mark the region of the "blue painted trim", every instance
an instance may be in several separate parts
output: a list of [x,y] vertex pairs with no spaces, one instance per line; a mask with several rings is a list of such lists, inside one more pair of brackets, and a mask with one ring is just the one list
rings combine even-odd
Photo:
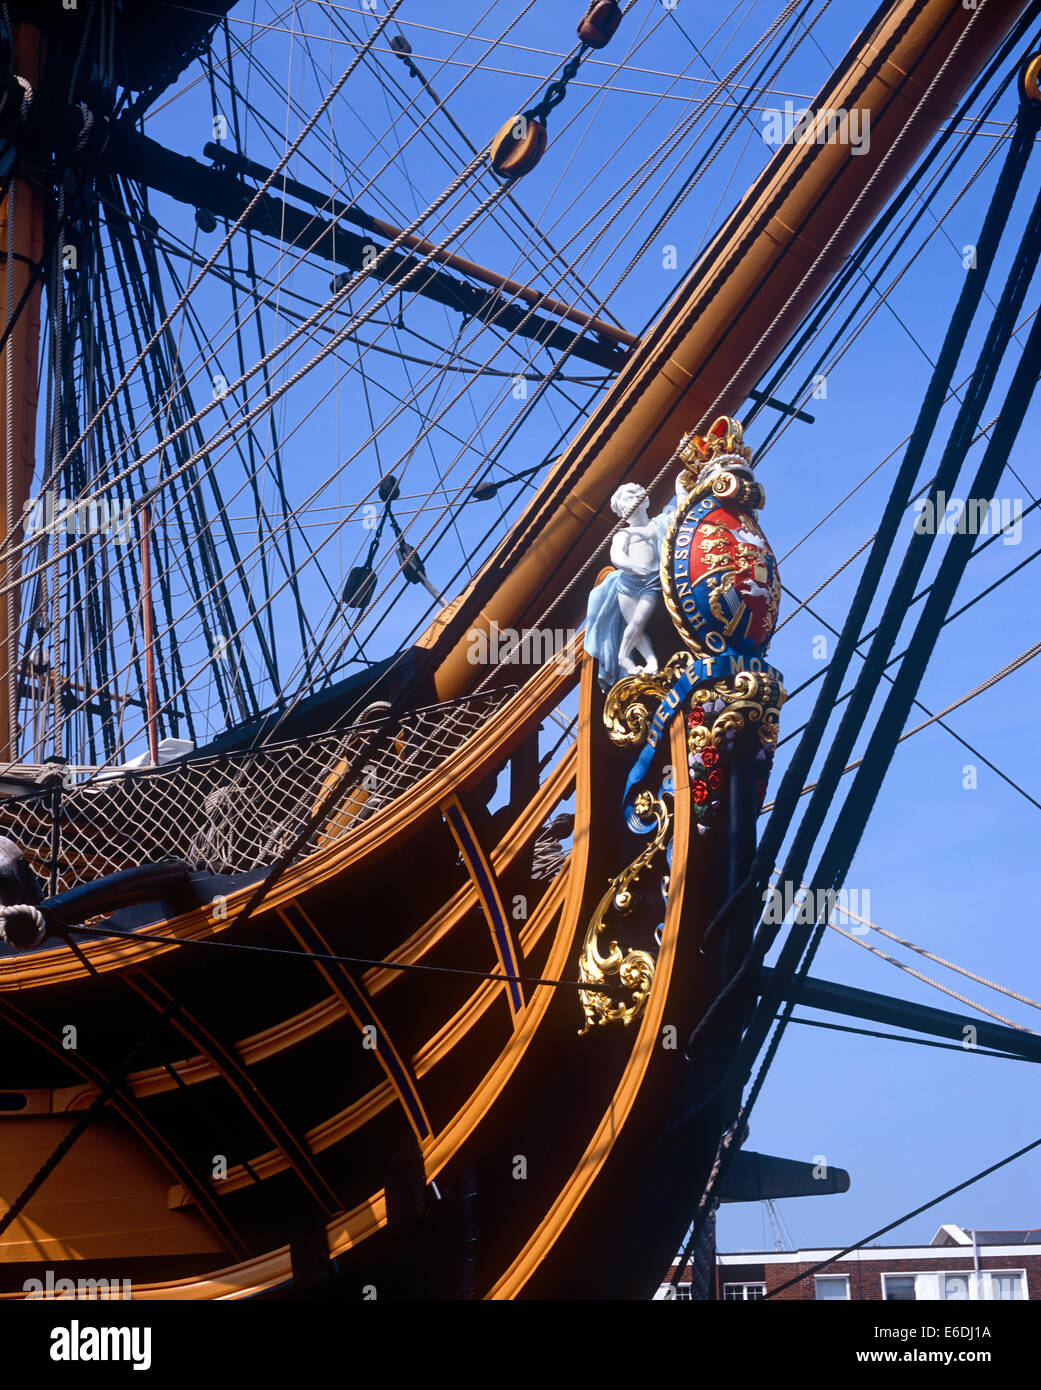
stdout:
[[[443,814],[458,842],[469,872],[477,888],[485,914],[491,928],[500,964],[507,975],[520,975],[520,970],[508,924],[503,913],[497,892],[485,866],[484,858],[467,820],[458,803],[449,802],[442,807]],[[511,980],[507,984],[511,1012],[515,1015],[524,1008],[524,999],[519,981]]]

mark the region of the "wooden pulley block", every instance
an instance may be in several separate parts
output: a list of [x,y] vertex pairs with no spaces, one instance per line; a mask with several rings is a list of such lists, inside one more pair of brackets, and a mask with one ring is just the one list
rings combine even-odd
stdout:
[[578,37],[590,47],[598,49],[605,47],[617,30],[622,18],[622,13],[617,0],[593,0],[584,16],[577,26]]
[[1021,99],[1036,103],[1041,102],[1041,55],[1031,55],[1021,67],[1019,84]]
[[511,179],[519,177],[529,172],[536,166],[545,150],[548,138],[545,126],[536,119],[519,115],[512,118],[504,124],[492,141],[489,156],[492,168],[501,177]]

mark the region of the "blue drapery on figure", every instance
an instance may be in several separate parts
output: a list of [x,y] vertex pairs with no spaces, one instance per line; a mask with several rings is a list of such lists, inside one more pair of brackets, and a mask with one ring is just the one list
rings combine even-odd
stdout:
[[[598,660],[600,687],[607,692],[620,677],[619,650],[626,624],[618,603],[618,593],[637,599],[647,596],[657,596],[662,591],[657,569],[643,578],[623,571],[615,570],[591,591],[588,602],[583,649]],[[677,506],[675,496],[666,505],[662,512],[650,519],[657,534],[659,554],[663,539]]]
[[636,576],[622,570],[614,570],[591,591],[588,601],[584,641],[584,649],[599,662],[599,684],[605,692],[619,680],[619,649],[626,624],[618,602],[619,593],[635,599],[656,595],[661,591],[657,570],[646,576]]
[[677,500],[674,496],[666,505],[661,512],[650,519],[657,533],[658,537],[659,553],[667,529],[672,520],[678,504]]

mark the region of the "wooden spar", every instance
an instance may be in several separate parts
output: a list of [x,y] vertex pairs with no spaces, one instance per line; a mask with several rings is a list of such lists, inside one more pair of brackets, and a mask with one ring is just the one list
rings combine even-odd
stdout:
[[595,332],[601,337],[627,347],[633,347],[640,341],[637,337],[577,307],[570,306],[533,288],[501,275],[453,252],[439,249],[435,244],[422,237],[407,235],[393,225],[374,217],[368,217],[367,225],[391,242],[400,237],[403,245],[447,266],[470,278],[516,298],[549,314],[580,325],[588,332]]
[[[10,536],[20,522],[29,499],[34,468],[41,285],[36,278],[0,357],[0,419],[3,429],[4,478],[0,494],[0,536]],[[3,254],[3,269],[0,273],[0,327],[6,328],[27,290],[43,254],[44,194],[15,172],[8,195],[0,205],[0,250]],[[0,758],[17,759],[17,731],[14,727],[19,659],[17,648],[19,605],[17,588],[9,588],[7,598],[0,601],[0,669],[4,674],[0,696]],[[13,40],[13,71],[38,89],[42,69],[44,44],[38,27],[23,22],[15,26]],[[0,590],[18,576],[18,559],[0,560]]]
[[146,722],[150,764],[155,766],[158,762],[157,709],[158,708],[154,648],[154,623],[151,590],[150,521],[150,505],[146,502],[140,509],[141,539],[142,621],[146,663]]
[[[708,422],[704,417],[735,412],[777,357],[902,178],[1027,5],[1019,0],[967,10],[959,0],[899,0],[865,33],[813,104],[812,110],[857,111],[870,138],[859,154],[850,143],[783,145],[696,264],[657,324],[646,335],[527,508],[467,590],[444,609],[419,642],[437,653],[436,698],[445,700],[463,694],[486,669],[469,662],[470,631],[524,627],[539,621],[605,538],[612,520],[606,502],[622,480],[648,484],[670,458],[684,433]],[[555,620],[580,621],[585,594],[595,579],[595,565]],[[859,206],[855,202],[884,159],[886,165]],[[850,218],[826,255],[815,261],[847,214]],[[928,103],[917,108],[935,77],[938,83]],[[972,32],[957,49],[957,41],[973,18]]]
[[[586,330],[625,347],[633,347],[640,341],[636,336],[577,307],[572,306],[446,249],[442,249],[423,237],[408,234],[394,225],[351,206],[341,205],[298,181],[279,175],[278,187],[320,210],[328,211],[334,220],[352,223],[421,254],[493,289],[519,299],[552,315],[580,325]],[[204,147],[203,154],[222,166],[258,179],[268,179],[272,170],[212,141]]]

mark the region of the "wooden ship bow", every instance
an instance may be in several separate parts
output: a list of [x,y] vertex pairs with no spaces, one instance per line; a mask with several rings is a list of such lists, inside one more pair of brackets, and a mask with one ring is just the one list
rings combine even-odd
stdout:
[[[814,105],[868,113],[871,148],[856,156],[844,144],[783,145],[726,221],[484,566],[419,639],[396,685],[374,680],[290,732],[197,750],[164,764],[154,725],[158,671],[146,658],[128,712],[148,733],[148,757],[117,775],[73,776],[56,718],[49,743],[17,716],[28,700],[62,709],[61,652],[33,664],[25,616],[48,613],[47,554],[13,543],[34,476],[53,485],[52,461],[34,456],[40,294],[60,295],[67,199],[83,181],[147,180],[180,197],[200,167],[154,151],[103,102],[66,103],[86,18],[9,0],[5,203],[0,214],[4,450],[0,734],[6,752],[0,834],[12,846],[1,895],[0,1297],[18,1300],[60,1280],[128,1280],[135,1300],[262,1297],[465,1298],[650,1297],[679,1245],[740,1101],[729,1067],[754,995],[740,973],[753,925],[751,912],[705,932],[747,876],[786,692],[767,655],[781,590],[753,454],[735,414],[1026,5],[905,0],[881,6]],[[121,81],[137,92],[161,91],[181,70],[229,4],[200,4],[173,23],[164,5],[121,6],[110,42]],[[573,730],[540,759],[539,735],[568,700],[578,700]],[[163,580],[144,565],[140,655],[150,656],[152,600]],[[212,169],[205,187],[237,217],[238,173]],[[151,556],[149,490],[134,496],[133,542]],[[611,7],[592,6],[586,43],[610,38]],[[525,164],[539,146],[502,150],[492,156]]]

